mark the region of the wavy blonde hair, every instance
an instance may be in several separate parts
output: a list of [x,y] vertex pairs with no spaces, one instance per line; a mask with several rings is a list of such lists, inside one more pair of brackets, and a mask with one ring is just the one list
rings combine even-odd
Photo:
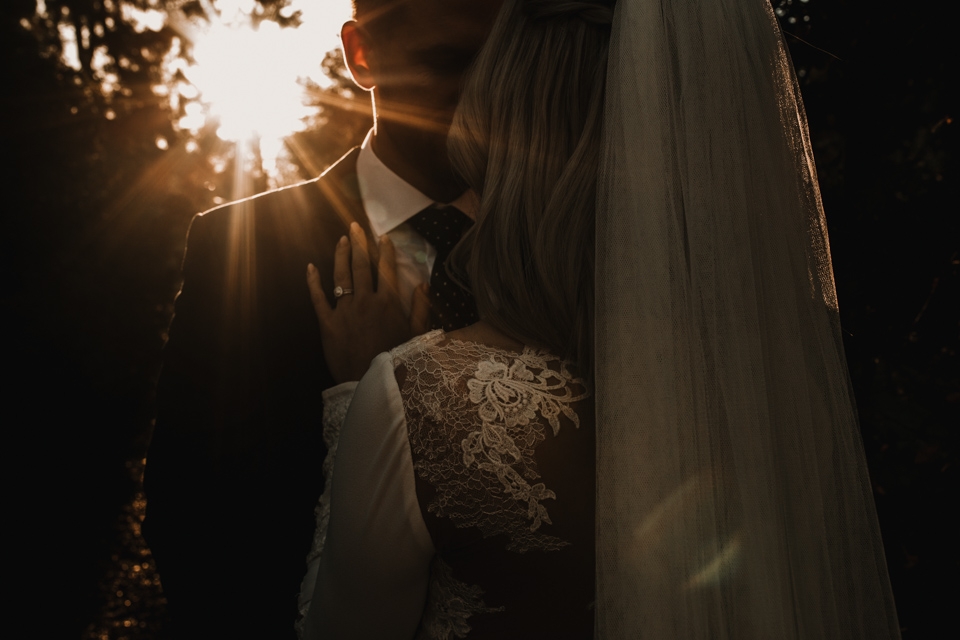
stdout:
[[447,264],[452,276],[472,289],[482,319],[519,341],[548,349],[575,362],[583,375],[592,374],[596,187],[600,147],[607,54],[614,1],[506,0],[489,38],[468,75],[450,133],[448,148],[453,166],[480,197],[478,220],[454,251]]

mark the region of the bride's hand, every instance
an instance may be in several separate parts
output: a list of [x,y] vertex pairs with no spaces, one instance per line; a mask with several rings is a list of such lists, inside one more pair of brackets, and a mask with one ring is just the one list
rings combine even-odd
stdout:
[[377,290],[373,288],[372,270],[366,236],[358,224],[352,223],[348,237],[341,238],[336,248],[334,263],[334,285],[349,293],[345,293],[336,300],[335,307],[331,308],[323,291],[320,274],[314,265],[308,265],[307,282],[320,326],[325,357],[329,369],[336,383],[360,380],[375,356],[427,331],[429,327],[429,301],[424,284],[414,290],[410,318],[406,317],[399,297],[395,250],[391,241],[384,235],[380,239]]

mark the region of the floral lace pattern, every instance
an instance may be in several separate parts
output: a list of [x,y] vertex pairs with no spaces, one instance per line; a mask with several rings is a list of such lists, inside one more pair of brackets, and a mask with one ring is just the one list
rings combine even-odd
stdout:
[[583,381],[573,376],[565,362],[547,352],[526,347],[521,354],[473,343],[444,339],[443,332],[434,332],[393,351],[395,366],[405,366],[406,374],[401,387],[415,469],[419,477],[437,489],[437,499],[427,508],[439,517],[450,519],[457,528],[478,527],[485,537],[502,534],[510,538],[506,549],[522,553],[530,549],[556,550],[568,543],[539,531],[543,523],[552,523],[544,501],[557,497],[540,479],[534,455],[535,447],[546,438],[545,422],[556,436],[560,429],[562,415],[576,428],[580,420],[570,405],[587,397]]
[[482,600],[483,592],[480,587],[467,584],[454,578],[451,568],[437,555],[431,565],[429,589],[427,599],[415,640],[448,640],[452,638],[466,638],[471,628],[467,621],[472,615],[502,611],[504,607],[490,608]]
[[[485,537],[502,534],[508,537],[507,550],[523,553],[530,549],[557,550],[569,543],[540,531],[543,524],[552,524],[544,502],[557,496],[541,481],[534,456],[535,447],[545,439],[547,426],[556,436],[564,419],[578,429],[581,421],[570,405],[587,397],[585,384],[570,373],[566,363],[551,354],[526,347],[522,354],[446,338],[440,330],[406,343],[391,352],[395,367],[403,366],[406,370],[401,390],[416,474],[436,488],[438,498],[427,508],[460,528],[478,527]],[[457,580],[451,567],[438,554],[431,563],[429,589],[416,640],[450,640],[469,636],[471,616],[504,611],[503,607],[489,607],[483,600],[483,588]],[[327,486],[316,508],[317,525],[301,595],[297,633],[301,637],[329,524],[330,488],[341,426],[354,391],[350,387],[325,398],[323,425],[328,454],[323,466]]]

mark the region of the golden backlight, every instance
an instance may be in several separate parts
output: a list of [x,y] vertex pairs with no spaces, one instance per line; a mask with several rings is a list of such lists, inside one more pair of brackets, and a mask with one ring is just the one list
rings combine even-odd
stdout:
[[181,66],[180,71],[190,86],[179,88],[184,101],[184,115],[179,122],[182,129],[197,130],[213,120],[218,123],[217,134],[221,139],[240,142],[258,139],[264,166],[268,165],[280,150],[283,138],[304,128],[306,120],[316,109],[304,104],[303,81],[308,80],[323,86],[329,83],[319,68],[325,53],[338,45],[339,26],[350,16],[350,0],[294,0],[282,13],[289,16],[295,11],[301,11],[301,26],[281,28],[276,22],[265,20],[256,26],[251,18],[255,0],[219,0],[206,3],[208,20],[178,25],[191,45],[192,63]]
[[263,21],[255,28],[248,15],[254,0],[221,0],[216,5],[222,10],[219,16],[214,15],[207,29],[191,29],[193,64],[184,70],[184,75],[196,89],[208,115],[219,119],[218,135],[224,140],[243,140],[255,136],[265,139],[283,137],[303,127],[303,119],[311,114],[311,109],[303,104],[302,80],[309,79],[323,85],[319,64],[326,52],[337,45],[336,35],[349,10],[349,0],[318,0],[293,2],[290,8],[303,10],[303,23],[298,27],[281,28],[276,22]]
[[[114,50],[106,38],[109,32],[125,30],[138,34],[167,31],[169,48],[158,61],[150,48],[140,49],[147,63],[158,63],[151,89],[173,116],[174,128],[188,134],[183,148],[189,153],[197,150],[199,134],[213,129],[222,140],[237,143],[238,158],[257,159],[264,174],[275,175],[285,138],[309,125],[310,117],[318,114],[318,106],[306,104],[305,86],[329,87],[332,82],[323,72],[321,64],[328,52],[339,46],[339,28],[351,15],[351,0],[291,0],[274,14],[255,0],[197,0],[191,3],[150,1],[137,3],[127,0],[99,0],[102,14],[75,16],[67,4],[48,8],[45,0],[36,0],[35,14],[20,21],[22,29],[35,32],[40,40],[51,37],[58,43],[43,50],[56,53],[63,67],[76,74],[73,79],[78,86],[89,82],[98,94],[102,108],[93,111],[112,121],[131,104],[119,105],[134,92],[122,83],[123,68],[137,73],[140,64],[126,56],[122,46]],[[166,136],[156,136],[156,146],[163,151],[173,148]],[[76,115],[81,109],[73,104],[69,112]]]

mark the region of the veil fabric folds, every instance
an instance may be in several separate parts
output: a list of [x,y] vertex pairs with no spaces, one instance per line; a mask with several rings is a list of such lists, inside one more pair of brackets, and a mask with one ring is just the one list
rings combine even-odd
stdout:
[[807,127],[791,62],[768,0],[618,0],[614,19],[608,66],[604,140],[598,189],[596,290],[597,502],[597,638],[898,639],[899,630],[841,342],[828,240]]

